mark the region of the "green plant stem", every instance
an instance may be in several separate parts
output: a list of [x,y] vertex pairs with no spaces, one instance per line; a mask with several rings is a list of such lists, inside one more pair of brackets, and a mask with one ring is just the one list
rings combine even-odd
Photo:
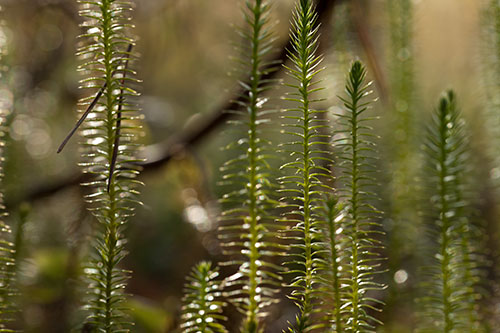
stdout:
[[212,269],[212,264],[209,262],[201,262],[194,267],[191,273],[187,278],[188,282],[185,285],[183,301],[181,329],[183,333],[227,333],[227,331],[220,322],[228,319],[222,315],[222,309],[225,303],[219,300],[220,296],[220,281],[216,280],[219,274],[217,269]]
[[291,245],[300,252],[300,261],[293,259],[289,263],[300,265],[300,269],[293,271],[299,274],[292,285],[297,288],[292,292],[292,296],[300,310],[296,324],[289,331],[298,332],[304,332],[311,329],[316,324],[311,319],[316,298],[314,289],[318,279],[315,260],[318,259],[318,248],[314,248],[319,238],[315,210],[320,208],[319,204],[323,199],[317,196],[323,193],[322,189],[330,187],[319,182],[320,177],[329,178],[329,170],[321,166],[327,158],[319,156],[320,150],[313,147],[324,143],[318,139],[328,136],[321,134],[320,129],[325,128],[324,121],[318,115],[324,111],[311,110],[311,105],[315,100],[311,95],[322,88],[314,88],[314,76],[322,70],[318,68],[322,58],[316,55],[318,44],[318,38],[317,15],[312,0],[298,0],[294,12],[291,34],[293,47],[289,51],[289,57],[293,66],[287,67],[289,73],[296,83],[287,85],[294,89],[287,99],[297,104],[296,108],[285,110],[293,113],[290,116],[286,115],[282,118],[295,122],[289,125],[294,130],[285,132],[301,139],[290,144],[295,148],[290,154],[300,156],[293,162],[287,163],[281,168],[292,168],[296,175],[283,177],[283,184],[293,183],[297,187],[289,190],[299,194],[292,199],[301,203],[290,207],[299,208],[291,213],[299,215],[301,219],[293,218],[296,225],[291,229],[301,233],[300,237],[294,236],[290,238],[301,243]]
[[[475,290],[476,284],[474,270],[477,268],[472,255],[476,249],[477,261],[477,265],[481,259],[477,250],[474,237],[473,235],[474,231],[468,216],[470,212],[466,207],[457,207],[457,217],[461,217],[458,232],[460,241],[459,245],[460,249],[461,261],[463,268],[461,274],[460,284],[464,286],[465,291],[464,300],[464,309],[465,313],[464,318],[465,329],[471,332],[480,332],[479,317],[476,310],[477,294]],[[457,202],[468,202],[465,194],[463,193],[461,181],[464,175],[457,172],[455,175],[455,181],[454,186],[456,190],[455,193]]]
[[382,302],[366,295],[373,290],[382,290],[385,286],[374,281],[374,275],[379,273],[377,263],[380,259],[377,251],[380,247],[380,241],[371,235],[380,234],[378,219],[378,211],[371,205],[370,200],[376,199],[369,189],[374,186],[375,181],[370,174],[374,165],[366,161],[372,160],[370,154],[375,154],[374,144],[369,141],[371,128],[365,124],[368,119],[362,115],[369,107],[370,102],[363,99],[370,93],[369,84],[365,84],[366,70],[360,61],[354,61],[351,67],[346,86],[347,98],[340,97],[347,112],[339,115],[339,121],[342,126],[338,132],[344,136],[335,142],[342,148],[339,158],[340,162],[339,167],[342,171],[339,177],[340,186],[339,191],[348,208],[347,221],[345,225],[345,234],[347,239],[346,250],[348,256],[346,264],[347,280],[347,286],[344,308],[346,315],[344,329],[349,333],[374,332],[374,323],[381,324],[378,320],[371,316],[368,311],[381,311],[372,303],[383,304]]
[[466,313],[465,318],[466,328],[472,332],[475,332],[475,327],[478,320],[476,313],[476,299],[474,299],[475,292],[474,291],[474,276],[471,271],[474,264],[470,254],[470,250],[472,239],[469,235],[472,231],[468,227],[468,221],[463,221],[460,230],[460,236],[461,240],[460,245],[462,258],[462,262],[464,265],[461,282],[467,290],[465,295],[466,301],[465,309]]
[[252,333],[258,331],[257,312],[258,314],[257,291],[258,284],[257,279],[258,266],[257,261],[260,257],[257,245],[259,239],[258,226],[257,185],[258,187],[257,170],[257,115],[258,107],[257,107],[261,74],[259,70],[260,64],[259,59],[261,28],[260,22],[261,18],[261,10],[262,0],[256,0],[253,10],[254,17],[253,26],[252,51],[251,86],[249,93],[249,112],[250,110],[248,163],[250,176],[250,181],[248,193],[248,198],[250,202],[249,207],[250,230],[249,285],[249,304],[245,326],[245,332]]
[[[298,51],[300,58],[301,75],[302,75],[299,90],[302,99],[303,127],[303,186],[302,193],[304,201],[304,237],[305,265],[305,289],[303,303],[303,307],[301,316],[310,314],[311,308],[311,293],[313,289],[313,260],[312,256],[311,217],[311,208],[312,204],[310,196],[311,188],[311,158],[310,154],[311,138],[310,100],[309,91],[311,81],[309,77],[310,67],[310,53],[307,48],[311,47],[307,43],[310,31],[309,29],[301,29],[299,38],[302,42]],[[300,23],[302,27],[306,27],[309,23],[309,14],[311,9],[311,5],[309,1],[301,1],[302,9],[300,13]],[[300,319],[303,322],[308,322],[308,317]]]
[[200,284],[201,284],[199,289],[200,293],[199,297],[202,302],[201,301],[200,308],[202,309],[200,318],[201,318],[201,322],[199,328],[200,332],[206,332],[207,328],[207,319],[208,311],[207,311],[209,307],[206,303],[208,287],[207,279],[201,279]]
[[428,165],[432,173],[429,178],[431,201],[434,208],[433,219],[436,224],[436,256],[437,261],[432,269],[434,270],[433,280],[423,287],[430,290],[428,297],[422,298],[422,329],[437,330],[447,333],[452,332],[481,332],[480,314],[477,310],[479,294],[475,289],[481,274],[478,267],[486,264],[476,243],[475,228],[471,221],[473,209],[469,201],[470,192],[467,144],[468,137],[465,133],[463,123],[456,108],[455,94],[451,90],[441,100],[434,116],[427,142]]
[[335,333],[341,333],[343,330],[341,289],[340,268],[339,258],[340,254],[337,248],[338,246],[336,230],[337,232],[337,223],[336,219],[339,212],[336,202],[329,202],[327,209],[328,238],[330,245],[330,269],[332,277],[331,283],[331,287],[333,291],[334,298],[334,302],[331,321],[335,323]]
[[[351,196],[350,200],[352,219],[352,239],[351,243],[352,255],[351,259],[352,265],[352,301],[352,323],[351,325],[353,333],[359,331],[360,314],[359,301],[360,278],[359,267],[360,259],[358,253],[359,245],[360,247],[359,236],[360,231],[359,228],[358,185],[359,175],[358,146],[359,142],[358,133],[358,119],[357,106],[358,100],[354,99],[353,104],[351,121],[352,127],[352,140],[351,151],[352,155],[351,184]],[[353,96],[359,95],[358,86],[354,86]]]
[[238,271],[224,280],[223,284],[226,294],[244,316],[241,331],[247,333],[262,332],[263,328],[261,322],[266,315],[265,308],[278,300],[272,296],[277,292],[275,287],[280,278],[274,271],[280,271],[280,267],[273,264],[269,260],[272,255],[279,255],[280,247],[275,241],[277,226],[272,225],[273,219],[269,214],[274,202],[270,191],[272,186],[268,180],[269,175],[268,154],[269,142],[263,138],[263,131],[267,121],[266,110],[262,110],[266,102],[264,94],[270,87],[270,79],[264,79],[273,69],[266,58],[273,49],[274,38],[269,24],[270,6],[267,0],[245,0],[243,11],[245,22],[244,26],[238,30],[244,41],[241,46],[242,56],[239,62],[248,80],[239,82],[244,90],[237,104],[244,109],[234,111],[242,116],[243,121],[236,120],[231,124],[241,126],[238,140],[228,145],[228,148],[237,148],[239,155],[234,159],[228,160],[221,169],[224,173],[223,184],[231,187],[230,192],[223,195],[221,202],[225,205],[222,220],[226,223],[220,227],[220,237],[223,241],[224,253],[233,258],[223,263],[229,265],[238,265]]
[[[104,263],[106,268],[105,273],[105,316],[104,328],[107,333],[112,332],[113,320],[113,304],[111,304],[114,280],[113,275],[116,262],[115,254],[118,240],[117,223],[117,207],[114,177],[110,175],[109,180],[110,184],[108,193],[109,205],[106,222],[105,241],[107,256]],[[111,24],[111,15],[110,0],[103,0],[101,11],[102,9],[103,29],[104,61],[106,89],[105,94],[107,115],[107,150],[108,164],[111,168],[112,164],[114,128],[114,115],[113,111],[116,105],[113,91],[115,84],[113,76],[114,72],[114,67],[112,63],[113,51]]]
[[441,209],[440,216],[441,230],[440,234],[441,238],[440,250],[442,294],[443,314],[444,332],[446,333],[451,332],[453,325],[453,321],[451,317],[452,311],[452,303],[450,299],[452,292],[450,281],[452,272],[450,270],[451,258],[449,248],[451,244],[450,233],[450,221],[446,214],[449,210],[447,196],[447,188],[446,179],[449,174],[447,160],[448,162],[447,139],[447,125],[448,123],[445,118],[447,115],[446,111],[440,114],[441,118],[440,127],[440,172],[439,170],[440,202]]
[[[412,267],[411,260],[418,259],[418,252],[415,251],[420,230],[420,219],[415,210],[415,191],[419,190],[415,180],[419,163],[418,144],[415,140],[418,136],[415,125],[418,121],[415,100],[416,90],[414,68],[413,25],[413,9],[412,0],[386,0],[390,23],[390,51],[391,111],[389,119],[392,123],[388,128],[386,144],[391,164],[391,183],[389,196],[391,208],[391,219],[393,220],[388,247],[389,251],[395,254],[388,256],[389,269],[392,275],[403,267],[401,266]],[[402,290],[391,283],[388,316],[399,316],[397,300],[400,299],[407,306],[411,304],[410,299],[414,297],[411,285],[407,284],[403,291],[405,295],[401,297]]]

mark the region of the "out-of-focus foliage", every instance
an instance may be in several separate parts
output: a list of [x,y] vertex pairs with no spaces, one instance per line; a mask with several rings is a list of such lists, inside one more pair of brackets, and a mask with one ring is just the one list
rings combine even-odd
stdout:
[[[11,228],[4,220],[8,214],[5,209],[4,202],[4,193],[0,189],[0,332],[8,332],[11,326],[10,322],[14,320],[14,314],[16,311],[16,306],[13,300],[16,292],[14,287],[16,280],[16,247],[13,241],[13,237]],[[8,67],[3,65],[6,48],[6,41],[4,37],[0,42],[0,141],[0,186],[4,177],[3,170],[4,156],[7,133],[8,129],[6,125],[8,117],[10,116],[12,105],[12,101],[8,87],[5,81],[5,71]],[[6,29],[0,23],[0,34]],[[0,15],[2,9],[0,6]]]
[[[478,284],[481,280],[481,269],[487,266],[482,255],[478,239],[484,232],[473,225],[473,211],[470,200],[476,197],[470,193],[469,147],[468,136],[459,112],[456,97],[453,91],[448,91],[446,96],[442,97],[429,125],[426,145],[426,181],[429,187],[427,191],[430,195],[428,214],[430,222],[429,232],[434,254],[435,261],[430,266],[423,281],[420,296],[421,316],[419,324],[419,332],[483,332],[486,327],[481,322],[478,304],[480,297]],[[430,248],[423,251],[433,252]]]
[[[390,266],[390,273],[384,273],[380,281],[391,285],[391,295],[376,290],[372,296],[388,300],[389,308],[373,315],[385,323],[380,332],[411,332],[416,324],[411,295],[417,283],[417,266],[433,261],[411,250],[420,243],[421,230],[406,222],[418,217],[416,206],[415,174],[404,170],[416,168],[424,126],[421,122],[432,111],[439,92],[450,86],[456,88],[464,118],[471,123],[471,167],[483,172],[476,180],[478,197],[474,203],[488,230],[487,246],[493,266],[497,266],[498,236],[497,196],[491,189],[489,176],[498,177],[498,166],[484,156],[493,146],[483,127],[494,130],[499,111],[493,99],[498,97],[498,82],[488,58],[498,65],[498,1],[434,0],[407,0],[339,1],[330,20],[321,25],[320,49],[326,69],[317,76],[327,88],[317,95],[327,99],[316,103],[315,109],[333,111],[327,113],[332,130],[339,129],[334,115],[341,106],[335,95],[343,95],[344,77],[349,62],[356,57],[366,60],[373,56],[378,61],[390,87],[390,104],[374,103],[373,113],[384,118],[374,124],[374,135],[382,136],[380,161],[375,164],[382,171],[374,177],[384,185],[381,206],[386,213],[382,222],[389,241],[384,252]],[[2,0],[3,18],[0,40],[10,51],[2,60],[3,73],[0,97],[14,112],[5,120],[9,131],[5,153],[5,191],[10,217],[5,220],[20,239],[18,274],[20,312],[13,326],[29,332],[68,332],[84,321],[86,315],[79,310],[87,286],[80,281],[95,223],[81,198],[85,190],[72,186],[40,200],[30,200],[30,214],[20,213],[17,203],[28,193],[44,184],[52,184],[78,173],[77,163],[81,158],[77,137],[69,143],[63,155],[55,155],[55,150],[76,120],[76,102],[83,95],[78,89],[77,59],[73,55],[82,44],[75,37],[82,33],[76,0]],[[216,233],[221,208],[216,200],[225,191],[215,184],[222,178],[218,168],[233,155],[218,149],[241,138],[241,133],[224,132],[222,126],[193,147],[175,147],[183,151],[165,166],[142,175],[146,190],[140,197],[144,204],[129,221],[125,233],[127,254],[121,267],[134,270],[126,290],[132,297],[124,305],[131,308],[136,332],[164,332],[179,327],[182,287],[192,266],[201,259],[224,260]],[[231,56],[238,56],[230,41],[243,42],[231,25],[242,26],[241,1],[213,0],[136,0],[133,22],[138,39],[134,48],[139,56],[134,66],[143,82],[141,104],[145,116],[144,135],[138,139],[147,146],[141,154],[152,161],[167,149],[166,142],[184,135],[185,131],[230,98],[241,77],[227,74],[232,68]],[[274,0],[270,18],[279,48],[287,36],[294,0]],[[266,331],[279,332],[294,318],[296,310],[292,302],[279,293],[280,306],[270,307],[265,323]],[[353,17],[355,1],[359,4],[360,13],[373,44],[370,55],[358,36],[359,24]],[[289,102],[279,100],[287,88],[279,87],[264,94],[269,109],[295,107]],[[276,145],[282,141],[278,117],[270,114],[271,139]],[[228,331],[237,331],[241,321],[237,312],[228,306]],[[487,288],[495,289],[498,272],[489,269]],[[401,140],[408,141],[409,152],[395,146]],[[481,32],[488,41],[486,47],[478,47]],[[483,319],[495,325],[499,317],[491,315]],[[396,233],[402,231],[409,242],[398,241]],[[488,104],[489,116],[486,126],[482,111]],[[490,309],[495,309],[496,299],[485,299]],[[223,267],[219,273],[224,277],[232,273]],[[367,78],[375,78],[370,64]],[[281,163],[271,160],[271,166]],[[284,75],[278,77],[290,82]]]

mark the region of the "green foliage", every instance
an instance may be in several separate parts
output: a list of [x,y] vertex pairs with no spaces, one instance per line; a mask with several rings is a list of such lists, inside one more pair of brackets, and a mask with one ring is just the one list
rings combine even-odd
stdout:
[[[387,0],[387,6],[389,17],[391,47],[390,51],[391,69],[391,89],[395,111],[399,112],[396,116],[397,120],[395,124],[400,132],[395,136],[399,143],[405,144],[412,140],[413,128],[415,124],[415,115],[412,109],[414,100],[415,90],[414,73],[413,34],[413,5],[411,0]],[[398,147],[400,151],[403,147]],[[404,154],[403,151],[398,153]]]
[[323,242],[320,246],[321,250],[321,258],[317,259],[320,278],[324,285],[322,288],[323,295],[322,300],[324,304],[321,309],[325,312],[326,317],[325,321],[330,332],[334,332],[338,333],[343,332],[344,324],[346,317],[342,307],[346,301],[346,296],[345,289],[346,281],[345,276],[346,248],[348,241],[344,234],[344,219],[346,212],[336,196],[332,195],[324,202],[322,221],[322,225]]
[[227,320],[221,313],[225,303],[221,301],[220,282],[216,280],[219,274],[217,270],[212,268],[212,264],[208,262],[201,262],[193,269],[191,274],[187,278],[188,282],[185,287],[185,295],[183,301],[181,330],[186,333],[194,332],[207,333],[224,333],[228,332],[220,322]]
[[[12,235],[11,229],[3,220],[7,215],[4,209],[2,201],[0,203],[2,212],[1,215],[2,220],[0,220],[0,332],[14,332],[8,328],[10,323],[13,319],[13,314],[17,312],[16,305],[14,302],[14,297],[17,293],[14,285],[16,273],[15,246],[11,239]],[[0,196],[3,199],[1,195]]]
[[348,238],[346,270],[346,301],[343,306],[343,310],[348,318],[344,328],[345,332],[375,332],[374,324],[380,322],[371,315],[370,311],[380,311],[379,306],[382,302],[369,296],[370,291],[381,290],[384,286],[374,281],[374,275],[380,273],[378,269],[380,258],[378,252],[383,245],[376,235],[380,233],[379,212],[371,205],[377,196],[371,191],[374,187],[375,181],[373,177],[374,167],[374,155],[371,129],[366,122],[371,119],[366,116],[366,112],[369,108],[370,101],[365,100],[370,93],[369,89],[370,85],[365,83],[366,71],[364,67],[359,61],[355,61],[352,65],[347,78],[346,91],[347,96],[341,98],[345,108],[345,113],[339,115],[340,129],[334,144],[340,149],[339,164],[340,174],[338,178],[339,184],[337,188],[341,200],[345,202],[347,211],[344,224],[345,233]]
[[82,133],[86,139],[84,146],[86,151],[82,165],[87,173],[94,177],[91,182],[84,184],[92,189],[92,193],[86,197],[99,224],[99,230],[96,237],[95,252],[90,265],[86,270],[91,282],[89,289],[89,303],[87,307],[90,313],[87,323],[93,325],[98,332],[123,332],[129,330],[121,304],[126,299],[123,292],[129,273],[117,267],[125,254],[122,232],[128,216],[132,213],[137,192],[134,188],[137,183],[134,179],[138,173],[130,164],[137,161],[135,157],[137,130],[136,109],[132,98],[138,95],[132,87],[137,81],[133,78],[134,73],[127,65],[132,56],[129,45],[133,44],[133,40],[129,37],[131,1],[97,0],[95,1],[81,1],[80,15],[87,19],[83,25],[86,31],[80,36],[85,45],[79,49],[78,55],[84,59],[84,63],[79,69],[86,75],[81,84],[87,89],[101,89],[97,96],[89,96],[81,101],[81,105],[91,105],[86,124]]
[[263,95],[269,88],[269,81],[262,78],[273,69],[273,64],[266,60],[266,56],[273,48],[273,38],[269,24],[270,5],[267,1],[257,0],[247,0],[244,7],[245,25],[239,32],[244,41],[241,49],[244,59],[239,59],[242,71],[249,82],[239,82],[244,92],[239,103],[243,111],[236,111],[242,120],[232,121],[232,126],[236,125],[240,132],[247,134],[228,147],[238,152],[239,156],[226,162],[222,169],[225,173],[223,183],[232,190],[221,199],[226,208],[222,220],[226,223],[219,229],[225,252],[231,259],[224,265],[238,265],[238,271],[223,282],[228,296],[245,316],[242,332],[258,332],[262,330],[261,321],[266,315],[266,308],[277,301],[276,292],[280,282],[280,277],[276,272],[282,269],[273,263],[273,257],[280,255],[280,248],[276,241],[276,232],[278,228],[269,214],[274,202],[270,194],[272,186],[269,180],[269,151],[270,143],[262,136],[263,127],[268,121],[269,111],[264,109],[267,98]]
[[299,0],[296,5],[293,15],[291,34],[292,48],[288,51],[291,64],[287,69],[294,82],[286,85],[294,90],[288,93],[286,100],[296,103],[296,108],[287,109],[283,118],[289,121],[284,132],[292,137],[293,141],[286,143],[287,152],[296,160],[283,164],[282,169],[292,171],[294,175],[286,175],[281,178],[282,192],[291,194],[283,199],[288,210],[286,214],[287,221],[294,224],[290,229],[287,238],[292,241],[290,256],[290,273],[294,275],[292,285],[293,289],[290,298],[294,300],[300,311],[295,326],[289,330],[295,332],[305,332],[316,328],[313,319],[316,288],[319,282],[317,279],[316,262],[319,257],[318,248],[320,241],[318,210],[324,190],[330,188],[321,181],[331,177],[330,172],[324,165],[331,161],[325,155],[325,140],[329,136],[320,133],[321,129],[326,128],[325,119],[321,119],[324,111],[312,110],[312,104],[318,100],[312,95],[320,90],[314,77],[320,72],[321,57],[316,54],[318,46],[318,35],[317,16],[312,0]]
[[[13,332],[8,329],[10,323],[13,319],[13,313],[17,312],[16,307],[13,301],[13,297],[17,293],[13,285],[16,273],[16,262],[15,258],[16,252],[15,246],[12,240],[12,233],[11,229],[4,220],[8,216],[4,204],[4,199],[3,188],[0,186],[0,332]],[[6,123],[11,111],[7,100],[4,100],[5,96],[0,96],[0,185],[3,185],[3,165],[5,158],[5,150],[7,131]],[[3,65],[0,73],[0,88],[4,89],[5,79],[3,71]],[[3,62],[3,56],[6,51],[3,45],[0,45],[0,63]],[[2,32],[2,24],[0,24],[0,32]]]
[[423,287],[428,296],[421,299],[422,313],[421,331],[426,332],[481,332],[481,327],[477,304],[479,297],[477,290],[477,283],[480,279],[479,266],[483,264],[477,244],[477,227],[472,224],[472,213],[468,185],[469,167],[467,137],[464,131],[464,125],[457,108],[454,91],[449,91],[442,98],[429,126],[426,146],[427,164],[427,179],[429,180],[430,202],[432,209],[429,214],[435,224],[432,229],[433,238],[437,244],[435,258],[427,282]]
[[389,250],[399,254],[389,257],[390,273],[401,268],[401,261],[403,257],[408,257],[414,253],[418,236],[419,219],[415,209],[415,191],[417,187],[415,177],[418,172],[419,159],[420,155],[416,153],[418,145],[417,134],[419,118],[416,109],[416,93],[417,87],[415,79],[413,36],[413,5],[411,0],[387,0],[390,30],[389,74],[392,111],[387,119],[392,123],[385,135],[385,148],[391,160],[386,162],[391,169],[390,206],[390,212],[392,220]]
[[0,284],[0,332],[14,332],[8,329],[10,323],[13,319],[13,313],[17,312],[15,304],[13,302],[13,298],[16,293],[13,283],[15,276],[14,244],[10,240],[12,233],[10,227],[2,221],[0,225]]
[[485,97],[483,101],[486,111],[487,121],[484,125],[488,131],[489,137],[495,143],[488,146],[490,156],[493,161],[493,170],[492,175],[497,186],[500,178],[500,162],[498,144],[500,141],[500,123],[498,115],[498,110],[500,110],[500,17],[500,3],[495,0],[491,0],[486,3],[483,13],[481,22],[483,31],[482,36],[482,80],[485,90]]
[[[86,97],[80,102],[82,116],[58,149],[59,153],[81,126],[86,201],[97,222],[90,244],[94,246],[88,263],[82,270],[90,281],[85,301],[73,299],[72,283],[39,297],[45,304],[30,308],[22,318],[30,329],[43,311],[67,315],[76,303],[85,303],[87,317],[77,325],[80,332],[168,331],[174,323],[170,300],[163,307],[140,297],[128,299],[125,291],[131,273],[122,269],[126,251],[125,229],[137,203],[139,166],[152,170],[199,141],[224,119],[231,117],[230,127],[237,132],[227,150],[234,156],[223,165],[221,225],[218,234],[223,252],[223,277],[217,267],[206,261],[196,265],[186,280],[179,331],[187,333],[225,333],[239,325],[242,333],[273,333],[291,313],[288,306],[277,307],[284,286],[290,289],[289,298],[298,306],[296,321],[287,325],[290,333],[308,332],[363,333],[384,331],[401,333],[413,323],[412,301],[418,282],[416,258],[431,264],[421,291],[419,330],[423,332],[484,332],[481,286],[486,282],[484,267],[488,265],[480,244],[486,238],[473,207],[497,204],[472,188],[490,184],[475,180],[469,155],[469,138],[459,114],[454,93],[449,91],[441,100],[430,123],[426,144],[427,162],[424,177],[416,179],[421,160],[414,147],[420,144],[415,58],[413,49],[414,1],[410,0],[386,0],[390,31],[390,48],[386,61],[390,78],[390,99],[384,107],[381,131],[385,133],[384,158],[378,162],[368,113],[372,104],[366,68],[359,60],[351,63],[339,114],[330,117],[326,111],[317,109],[321,87],[319,79],[323,58],[319,55],[320,21],[327,27],[328,10],[338,10],[340,1],[296,0],[291,21],[290,42],[279,57],[290,60],[284,67],[272,59],[277,28],[272,23],[271,0],[242,0],[244,22],[238,33],[242,40],[238,65],[240,95],[229,105],[237,105],[238,110],[226,110],[232,115],[217,113],[212,123],[200,123],[200,131],[179,134],[179,145],[166,147],[167,154],[147,164],[136,158],[140,133],[134,63],[132,28],[133,0],[79,0],[83,32],[78,45]],[[486,140],[496,159],[491,174],[500,178],[499,140],[500,72],[500,1],[486,0],[489,4],[485,15],[487,44],[484,79],[493,140]],[[15,274],[28,210],[21,210],[21,223],[14,237],[4,220],[3,187],[0,193],[0,332],[9,332],[18,307]],[[16,63],[7,88],[5,76],[0,81],[0,170],[2,166],[10,105],[40,106],[40,101],[55,103],[48,92],[54,82],[35,82],[40,73],[30,73],[29,65]],[[79,255],[84,252],[75,236],[67,238],[71,253],[50,248],[30,253],[33,263],[23,263],[19,272],[28,272],[19,285],[28,290],[38,280],[54,276],[71,282],[80,268]],[[211,191],[201,194],[192,175],[206,172],[189,160],[189,170],[183,170],[189,185],[176,178],[175,185],[184,188],[180,205],[172,195],[157,200],[170,206],[160,213],[173,211],[172,206],[183,206],[187,219],[205,231],[202,244],[211,255],[220,255],[211,233],[212,212],[203,210]],[[343,2],[336,16],[334,39],[342,62],[355,30],[373,64],[378,61],[359,17],[348,25],[350,1]],[[19,49],[24,49],[29,36],[39,44],[50,38],[42,54],[49,59],[51,47],[66,40],[52,23],[35,32],[25,28]],[[274,73],[285,68],[289,74],[285,84],[287,92],[279,123],[267,100],[273,97]],[[183,1],[163,7],[152,2],[143,8],[161,8],[162,15],[184,10],[189,16],[202,8],[213,10],[217,1]],[[15,115],[12,127],[22,142],[32,128],[31,142],[49,132],[29,117]],[[151,248],[153,266],[164,260],[170,273],[176,270],[158,254],[180,237],[171,219],[165,224],[169,240]],[[428,184],[427,219],[431,236],[423,240],[422,217],[414,206],[420,195],[417,181]],[[34,1],[62,23],[68,13],[65,1]],[[287,155],[277,182],[271,165],[277,148],[267,137],[282,141],[278,148]],[[190,32],[177,35],[176,24],[169,23],[152,41],[160,43],[164,33],[175,42],[182,42]],[[155,283],[143,288],[144,276],[138,276],[131,289],[140,293],[165,291]],[[182,72],[193,63],[177,55],[164,62]],[[201,253],[201,246],[166,252],[178,258]],[[183,96],[175,99],[170,87],[162,98],[177,109]],[[54,214],[59,200],[53,200],[45,214],[51,216],[72,216],[72,211]],[[387,242],[381,228],[379,205],[389,212],[383,223],[390,236]],[[220,35],[193,48],[211,52]],[[387,326],[381,329],[381,310],[386,302],[389,306]],[[218,85],[201,83],[199,87],[210,96]],[[0,44],[10,39],[14,30],[0,31]],[[391,293],[384,292],[384,282],[394,277]],[[32,287],[25,297],[49,292]],[[283,132],[271,134],[268,130],[279,124]],[[33,55],[30,66],[44,61]],[[377,185],[382,178],[388,184],[383,190]],[[427,245],[415,252],[416,244],[424,241]],[[132,328],[129,311],[135,316],[136,325]],[[384,176],[377,174],[377,166],[383,165]],[[368,1],[356,11],[374,6]],[[285,286],[282,276],[290,276],[290,284]],[[34,80],[29,94],[22,90]],[[225,7],[217,18],[232,12]],[[28,224],[27,233],[40,230]],[[200,33],[197,25],[191,26],[193,32]],[[11,99],[19,93],[20,103]],[[397,280],[397,272],[407,275]],[[186,93],[197,91],[191,85]],[[154,274],[162,270],[149,267]]]
[[[384,130],[381,152],[385,156],[381,161],[390,171],[386,173],[388,185],[382,195],[388,199],[386,210],[388,216],[384,221],[384,226],[388,232],[388,237],[386,245],[386,253],[391,253],[388,257],[388,276],[395,276],[400,269],[412,276],[421,259],[420,252],[416,251],[418,242],[421,238],[422,222],[417,209],[418,203],[416,194],[420,188],[416,179],[422,163],[418,148],[420,144],[419,139],[419,125],[421,120],[417,96],[419,87],[417,83],[415,62],[416,56],[414,45],[414,27],[415,5],[412,0],[386,0],[388,18],[390,43],[388,53],[388,72],[390,95],[387,115],[383,120],[391,125]],[[408,283],[403,286],[389,277],[388,285],[389,289],[386,301],[385,320],[390,321],[394,318],[401,317],[407,310],[413,306],[413,300],[416,295],[416,289],[414,284]]]

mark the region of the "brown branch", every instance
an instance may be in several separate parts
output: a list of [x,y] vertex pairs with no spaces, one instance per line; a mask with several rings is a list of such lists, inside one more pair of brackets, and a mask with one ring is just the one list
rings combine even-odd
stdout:
[[[216,129],[226,123],[229,118],[233,116],[226,110],[238,110],[241,108],[240,104],[244,101],[243,90],[240,84],[228,101],[215,109],[210,116],[194,124],[178,137],[169,140],[165,150],[158,158],[150,160],[141,164],[143,170],[142,174],[149,173],[165,166],[174,157],[188,148],[196,145],[203,139],[204,139]],[[69,187],[74,186],[89,180],[89,175],[85,174],[73,175],[56,183],[47,185],[43,185],[30,191],[23,197],[8,203],[7,206],[12,208],[17,206],[23,202],[33,202],[50,196]],[[318,0],[317,5],[318,19],[323,28],[328,26],[327,22],[335,6],[339,4],[342,0]],[[280,62],[285,63],[287,59],[287,49],[291,48],[291,39],[284,44],[272,63]],[[279,66],[277,70],[272,70],[262,77],[263,80],[271,80],[276,78],[283,66]],[[270,64],[270,68],[276,66]]]

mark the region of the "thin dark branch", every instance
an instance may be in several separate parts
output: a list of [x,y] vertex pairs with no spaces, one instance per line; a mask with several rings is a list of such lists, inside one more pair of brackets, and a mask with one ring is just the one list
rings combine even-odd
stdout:
[[[142,163],[143,174],[156,170],[165,166],[173,157],[182,152],[187,148],[197,145],[203,139],[204,139],[216,129],[225,124],[232,114],[225,112],[227,110],[238,110],[243,99],[242,87],[234,90],[233,97],[228,99],[229,102],[220,105],[209,117],[198,122],[192,126],[177,138],[170,140],[165,150],[158,158]],[[18,205],[23,202],[33,202],[52,195],[67,188],[89,180],[89,175],[83,174],[78,175],[74,175],[57,183],[47,185],[43,185],[29,192],[26,196],[8,203],[8,207],[13,207]],[[327,27],[327,22],[335,6],[339,4],[342,0],[318,0],[317,6],[318,18],[322,27]],[[277,54],[271,66],[274,67],[276,62],[284,63],[287,59],[287,49],[291,47],[291,42],[289,39],[282,47],[280,53]],[[278,70],[272,71],[262,77],[263,80],[268,80],[276,78],[281,69],[281,65]]]
[[[63,141],[59,147],[57,151],[58,154],[62,151],[68,142],[78,129],[83,123],[94,108],[107,87],[107,83],[105,83],[100,89],[84,113]],[[125,77],[126,70],[128,66],[129,59],[129,55],[132,49],[133,44],[129,44],[127,51],[125,66],[123,73],[123,77]],[[122,122],[121,121],[121,111],[123,99],[123,89],[122,87],[120,97],[120,102],[118,116],[118,123]],[[116,70],[111,74],[113,75],[118,71]],[[123,86],[124,80],[122,79],[121,83]]]
[[57,150],[57,154],[61,153],[64,148],[68,142],[75,133],[80,126],[81,126],[95,106],[98,102],[104,91],[106,87],[106,83],[105,83],[102,88],[101,87],[91,103],[88,107],[87,109],[69,133],[65,138],[60,145]]
[[121,127],[121,122],[122,112],[124,100],[124,86],[126,74],[128,67],[130,56],[133,46],[133,44],[129,44],[127,51],[127,57],[123,69],[120,91],[119,103],[118,108],[116,124],[116,129],[114,142],[113,147],[112,159],[110,165],[110,169],[108,181],[107,190],[109,193],[113,174],[114,174],[118,153],[120,141]]

